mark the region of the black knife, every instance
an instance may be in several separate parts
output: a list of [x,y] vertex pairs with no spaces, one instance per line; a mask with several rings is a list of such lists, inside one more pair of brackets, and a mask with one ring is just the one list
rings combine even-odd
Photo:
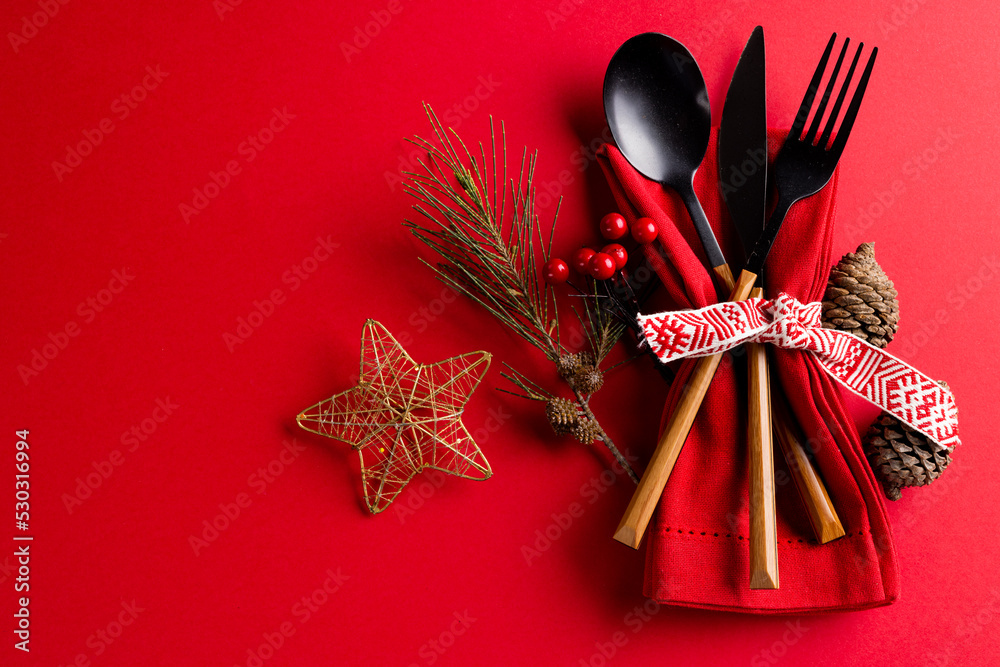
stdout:
[[736,67],[724,104],[718,138],[719,187],[726,205],[745,250],[745,256],[749,255],[764,227],[766,198],[767,148],[765,92],[765,52],[763,28],[757,25],[749,39]]
[[[765,86],[765,47],[762,27],[757,26],[748,41],[736,67],[725,101],[719,132],[719,186],[734,225],[743,243],[745,257],[749,256],[765,225],[767,154]],[[746,347],[748,362],[748,415],[750,523],[750,589],[775,589],[779,587],[778,569],[773,452],[769,385],[766,352],[763,345],[749,343]],[[750,294],[751,298],[761,296],[763,290],[757,286]]]

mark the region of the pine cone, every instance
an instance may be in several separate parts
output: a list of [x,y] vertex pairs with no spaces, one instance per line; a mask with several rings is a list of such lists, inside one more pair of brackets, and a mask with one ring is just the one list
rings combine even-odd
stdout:
[[603,384],[603,372],[592,366],[583,366],[575,374],[571,383],[574,388],[585,394],[592,394],[599,390]]
[[577,420],[576,425],[572,428],[572,433],[577,440],[584,444],[590,444],[601,436],[601,429],[596,421],[584,417]]
[[578,420],[578,411],[576,403],[572,400],[561,398],[555,398],[548,401],[546,408],[546,416],[554,431],[558,435],[564,435],[570,433],[577,424]]
[[[898,293],[874,257],[873,243],[863,243],[852,253],[846,254],[831,271],[824,298],[822,319],[824,327],[846,331],[877,347],[885,348],[897,331],[899,315]],[[869,429],[864,439],[864,451],[872,469],[881,483],[888,498],[892,500],[901,499],[901,488],[927,485],[939,477],[951,460],[949,450],[941,448],[917,431],[884,411]]]
[[592,360],[586,351],[581,353],[576,353],[563,355],[557,360],[556,365],[558,374],[564,379],[571,382],[573,378],[580,369],[585,366],[592,366]]
[[875,259],[873,243],[864,243],[853,253],[846,254],[831,271],[823,303],[823,327],[847,331],[876,347],[884,348],[897,332],[899,315],[898,294],[893,285]]
[[888,499],[897,500],[901,497],[901,488],[927,485],[939,477],[951,461],[948,448],[942,450],[920,433],[887,413],[883,413],[869,429],[864,441],[865,453],[874,472],[882,484]]

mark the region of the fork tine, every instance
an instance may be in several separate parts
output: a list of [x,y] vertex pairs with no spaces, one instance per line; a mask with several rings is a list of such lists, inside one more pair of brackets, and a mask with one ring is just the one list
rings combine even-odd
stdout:
[[835,41],[837,34],[833,33],[821,59],[813,76],[802,103],[799,108],[788,136],[793,139],[798,139],[800,136],[811,107],[814,98],[819,86],[824,71]]
[[850,105],[841,124],[833,144],[830,150],[838,158],[845,145],[852,128],[862,101],[879,48],[874,47],[861,78],[859,81]]
[[848,71],[828,120],[821,137],[818,146],[825,149],[829,138],[832,133],[835,123],[842,105],[844,101],[862,52],[864,44],[862,41],[859,45]]
[[[850,38],[846,38],[833,70],[830,76],[826,87],[807,134],[803,141],[807,143],[812,143],[817,133],[832,91],[843,62],[848,46],[850,43]],[[835,112],[830,116],[835,117]]]

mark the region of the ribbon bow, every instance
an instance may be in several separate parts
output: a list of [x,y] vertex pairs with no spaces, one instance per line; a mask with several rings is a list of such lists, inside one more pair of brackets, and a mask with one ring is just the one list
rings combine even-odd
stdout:
[[699,310],[667,312],[637,317],[647,342],[663,363],[687,357],[708,356],[724,352],[747,342],[770,343],[784,349],[800,349],[812,353],[822,367],[840,384],[922,433],[943,450],[959,444],[957,410],[952,393],[908,364],[846,332],[823,328],[821,320],[821,303],[802,304],[790,295],[783,293],[773,300],[756,298],[743,301],[718,303]]

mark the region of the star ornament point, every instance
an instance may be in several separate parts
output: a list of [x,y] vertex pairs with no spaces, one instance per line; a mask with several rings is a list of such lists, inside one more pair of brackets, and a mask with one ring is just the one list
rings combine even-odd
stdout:
[[366,504],[372,513],[384,511],[416,473],[429,468],[469,479],[484,480],[493,475],[489,463],[461,420],[465,405],[490,365],[491,355],[483,351],[472,352],[431,364],[420,364],[414,361],[383,325],[374,320],[367,320],[363,329],[359,380],[357,385],[303,410],[297,417],[298,424],[306,430],[348,443],[359,452]]

